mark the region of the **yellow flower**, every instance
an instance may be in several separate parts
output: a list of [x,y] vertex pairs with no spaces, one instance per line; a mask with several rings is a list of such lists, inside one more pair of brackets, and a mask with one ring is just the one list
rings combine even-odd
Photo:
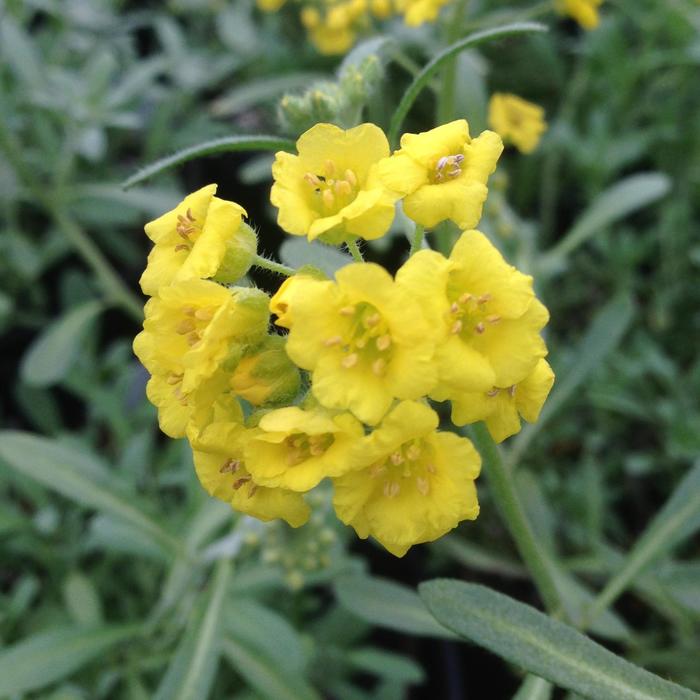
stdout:
[[434,21],[438,16],[440,9],[453,0],[395,0],[398,10],[404,14],[404,20],[407,25],[412,26],[418,26],[426,22]]
[[257,7],[265,12],[274,12],[280,9],[286,2],[286,0],[256,0]]
[[271,192],[271,203],[279,208],[278,223],[287,232],[296,235],[307,235],[310,241],[320,237],[327,242],[337,244],[349,238],[375,239],[387,232],[394,218],[394,203],[397,197],[388,191],[375,176],[375,164],[390,153],[386,137],[380,128],[372,124],[364,124],[346,131],[330,124],[317,124],[302,135],[297,142],[298,155],[278,151],[272,170],[275,182]]
[[334,416],[320,409],[306,411],[294,406],[274,410],[264,415],[246,446],[245,457],[247,467],[257,483],[272,487],[280,487],[301,492],[313,489],[323,478],[340,476],[354,467],[352,448],[364,434],[361,424],[348,413]]
[[541,136],[547,128],[547,124],[544,118],[544,110],[539,106],[512,94],[495,93],[491,98],[489,104],[489,126],[505,140],[510,141],[523,153],[528,154],[535,150],[539,142]]
[[362,455],[365,467],[334,479],[334,508],[339,519],[353,527],[361,539],[372,536],[394,555],[402,557],[412,545],[435,540],[454,528],[464,519],[476,519],[479,509],[474,481],[480,472],[480,457],[469,440],[448,432],[435,432],[439,422],[436,412],[421,403],[404,401],[388,414],[380,426],[357,446],[357,452]]
[[370,9],[373,15],[380,19],[387,19],[393,14],[392,0],[371,0]]
[[368,6],[368,0],[326,0],[323,16],[317,7],[305,6],[301,12],[301,21],[309,33],[309,37],[320,53],[327,55],[336,55],[344,53],[350,49],[356,38],[356,29],[366,23]]
[[192,447],[196,473],[204,489],[211,495],[230,504],[236,510],[265,521],[280,518],[285,520],[293,527],[299,527],[309,519],[309,508],[300,494],[279,488],[268,488],[256,483],[246,467],[244,455],[246,444],[253,432],[241,425],[241,412],[235,400],[230,399],[228,403],[221,402],[215,409],[212,422],[200,426],[191,425],[188,434]]
[[209,397],[222,382],[218,372],[226,361],[238,360],[246,347],[260,343],[265,337],[268,324],[268,296],[259,290],[251,288],[226,288],[213,282],[201,280],[189,280],[159,289],[159,295],[150,299],[145,306],[144,330],[134,339],[134,352],[153,376],[148,387],[148,398],[160,409],[162,430],[173,437],[181,437],[194,404],[196,391],[200,389]]
[[355,263],[336,271],[336,282],[310,281],[304,282],[304,295],[292,295],[287,318],[292,320],[287,346],[287,353],[298,366],[312,372],[312,392],[320,403],[327,408],[352,411],[363,423],[374,424],[379,422],[395,398],[414,399],[425,395],[435,383],[433,330],[410,295],[397,286],[384,268],[371,263]]
[[591,30],[596,28],[599,23],[599,8],[604,0],[555,0],[555,5],[558,12],[571,17],[579,23],[584,29]]
[[530,423],[536,422],[545,401],[554,382],[554,374],[546,360],[540,359],[532,373],[520,382],[509,387],[493,387],[489,392],[471,393],[467,392],[454,396],[452,402],[452,419],[455,424],[462,425],[484,420],[491,435],[496,442],[500,442],[520,431],[521,427],[520,416]]
[[[174,209],[144,226],[146,233],[155,244],[148,257],[148,264],[140,279],[142,291],[149,296],[155,295],[160,288],[179,281],[212,278],[220,271],[223,275],[220,281],[234,281],[242,276],[250,266],[256,245],[255,233],[241,221],[246,211],[237,204],[214,197],[217,185],[211,184],[188,196]],[[241,273],[239,265],[234,265],[232,270],[223,270],[231,253],[235,254],[240,249],[248,252],[248,261]]]
[[419,251],[397,273],[397,283],[418,300],[438,337],[435,358],[439,382],[430,395],[437,400],[453,399],[463,392],[488,392],[494,387],[509,387],[522,381],[548,352],[539,332],[548,320],[548,311],[535,297],[532,287],[532,278],[521,273],[505,262],[498,251],[483,234],[477,231],[467,231],[457,240],[449,260],[434,251]]
[[412,219],[423,226],[431,228],[447,218],[453,221],[461,228],[468,228],[476,225],[481,216],[482,208],[487,195],[486,183],[490,174],[494,172],[497,161],[503,149],[501,138],[495,132],[485,131],[474,139],[470,139],[468,125],[465,120],[458,120],[419,134],[404,134],[401,139],[401,148],[378,166],[379,176],[387,187],[404,196],[403,205],[404,212]]
[[303,273],[297,273],[284,281],[270,301],[270,311],[277,316],[276,325],[287,329],[291,328],[292,320],[292,313],[291,309],[295,306],[295,300],[302,299],[314,291],[318,289],[316,284],[319,279]]
[[286,340],[280,336],[271,335],[267,337],[261,346],[256,348],[242,358],[236,367],[231,377],[230,384],[236,394],[255,406],[292,400],[299,390],[301,382],[299,371],[286,354],[285,349]]

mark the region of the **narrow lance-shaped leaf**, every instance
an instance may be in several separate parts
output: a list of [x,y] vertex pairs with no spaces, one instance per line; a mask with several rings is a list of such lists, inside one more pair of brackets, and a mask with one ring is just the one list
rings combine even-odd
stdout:
[[23,358],[20,370],[21,379],[29,385],[43,387],[51,386],[59,381],[66,375],[77,356],[82,338],[97,315],[105,308],[100,301],[90,301],[75,308],[55,321],[40,335],[36,338]]
[[67,677],[91,661],[102,656],[111,648],[117,644],[138,635],[143,628],[139,625],[89,628],[71,627],[54,628],[49,631],[34,635],[0,651],[0,697],[6,697],[35,690]]
[[224,137],[207,141],[181,150],[167,157],[161,159],[143,168],[122,183],[122,188],[127,189],[169,169],[193,159],[215,154],[238,151],[275,151],[279,150],[294,151],[295,143],[288,139],[281,137],[260,135],[258,136],[236,136]]
[[447,629],[436,622],[418,595],[412,590],[395,582],[377,577],[361,576],[350,576],[335,582],[335,593],[341,605],[360,618],[375,625],[415,635],[421,635],[453,639],[454,635]]
[[400,129],[407,114],[423,88],[427,86],[432,77],[453,57],[466,49],[488,41],[513,35],[547,31],[547,27],[542,24],[531,22],[522,22],[509,24],[499,27],[476,32],[450,45],[434,57],[421,71],[415,78],[404,94],[392,117],[388,134],[389,142],[394,147],[397,143]]
[[196,611],[158,688],[153,700],[205,700],[208,696],[214,680],[221,650],[224,604],[230,575],[231,565],[229,561],[223,560],[217,565],[210,591],[203,593],[196,607]]
[[68,448],[57,441],[18,431],[1,431],[0,436],[0,457],[17,472],[66,497],[81,504],[125,520],[168,551],[180,550],[180,544],[159,524],[140,510],[137,499],[133,497],[128,498],[108,488],[108,484],[101,481],[99,471],[74,466],[85,461],[85,456],[76,450]]
[[513,696],[513,700],[550,700],[552,695],[553,687],[551,683],[543,679],[533,675],[528,675],[523,682],[517,693]]
[[700,700],[700,696],[687,689],[665,680],[619,657],[571,627],[509,597],[482,586],[454,580],[439,579],[422,584],[419,588],[420,595],[438,621],[464,637],[531,673],[592,700]]
[[644,532],[638,539],[616,575],[610,580],[601,593],[592,604],[588,614],[588,620],[592,622],[600,614],[650,565],[660,557],[668,553],[683,540],[700,530],[700,462],[699,460],[678,485],[669,499],[657,514]]

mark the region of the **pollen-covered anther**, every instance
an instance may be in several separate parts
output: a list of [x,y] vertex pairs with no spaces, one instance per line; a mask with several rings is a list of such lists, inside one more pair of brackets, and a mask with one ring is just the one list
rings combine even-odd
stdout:
[[437,182],[440,182],[447,178],[454,178],[459,176],[462,172],[461,165],[464,160],[464,154],[455,154],[457,155],[444,156],[439,159],[436,166],[434,177]]
[[479,334],[483,334],[485,330],[485,325],[482,323],[484,322],[480,322],[475,325],[474,330]]
[[501,319],[500,315],[492,314],[493,315],[486,316],[485,321],[490,324],[494,324],[498,323]]
[[355,306],[350,305],[342,307],[339,311],[340,316],[351,316],[355,314],[356,310]]
[[419,459],[421,455],[421,449],[415,444],[408,446],[406,451],[406,455],[407,459],[411,461],[415,461]]
[[380,314],[376,312],[364,319],[364,325],[369,328],[376,326],[381,320]]
[[485,393],[488,397],[492,398],[496,396],[500,393],[500,389],[499,389],[495,387],[493,389]]
[[324,346],[329,347],[333,347],[342,344],[342,337],[338,335],[327,338],[324,342]]
[[321,185],[321,181],[318,176],[308,171],[304,176],[304,180],[315,189],[319,189]]
[[187,342],[190,347],[193,347],[198,344],[201,340],[201,337],[196,331],[191,333],[187,336]]
[[219,471],[223,474],[226,473],[235,473],[240,466],[240,461],[230,458],[225,461],[222,465]]
[[352,191],[352,187],[350,183],[346,180],[339,180],[335,182],[334,187],[335,193],[340,197],[350,195]]
[[212,308],[200,308],[195,311],[194,315],[196,319],[203,321],[210,321],[215,314],[215,310]]
[[404,457],[402,452],[398,451],[390,454],[390,461],[394,466],[398,466],[404,463]]
[[426,469],[429,473],[434,474],[437,472],[435,465],[431,463],[430,463],[426,465]]
[[252,476],[244,476],[234,481],[233,485],[233,489],[236,490],[240,489],[243,485],[250,481],[251,481]]
[[457,302],[453,302],[450,307],[450,312],[453,314],[459,313],[460,309],[460,307],[458,303]]
[[516,392],[516,385],[512,385],[508,390],[510,397],[514,397]]
[[258,488],[257,484],[252,483],[248,492],[247,497],[248,498],[252,498],[255,494]]
[[330,189],[324,189],[322,196],[323,202],[326,206],[330,208],[334,206],[335,202],[335,197],[333,193]]
[[384,483],[383,492],[384,495],[389,498],[393,498],[397,496],[400,492],[400,487],[399,483],[388,481]]
[[354,367],[358,361],[358,357],[357,353],[351,353],[342,359],[341,364],[344,368],[348,369]]
[[382,473],[386,471],[386,466],[382,463],[374,463],[369,469],[369,474],[371,478],[376,478]]
[[175,252],[184,251],[182,250],[190,251],[191,250],[191,246],[187,244],[179,244],[175,246],[174,250]]
[[392,343],[390,335],[386,334],[378,337],[375,342],[377,349],[381,352],[388,350]]
[[428,480],[422,477],[416,477],[416,485],[417,489],[422,496],[427,496],[430,490],[430,486]]
[[357,186],[358,181],[355,172],[347,168],[344,174],[345,179],[353,188]]
[[195,322],[191,318],[187,318],[181,320],[177,325],[175,329],[179,335],[186,335],[191,332],[195,330],[196,326]]
[[372,372],[377,376],[381,376],[384,374],[386,367],[386,362],[383,358],[379,358],[372,363]]
[[455,321],[451,328],[451,333],[455,335],[460,334],[463,329],[463,322],[460,320],[456,320],[458,321]]
[[458,300],[459,304],[463,305],[468,303],[473,297],[473,295],[469,293],[463,293],[459,298]]
[[333,161],[327,158],[324,165],[324,169],[327,179],[333,177],[335,173],[335,165]]
[[480,306],[488,302],[492,297],[490,293],[486,293],[481,295],[477,298],[477,302]]

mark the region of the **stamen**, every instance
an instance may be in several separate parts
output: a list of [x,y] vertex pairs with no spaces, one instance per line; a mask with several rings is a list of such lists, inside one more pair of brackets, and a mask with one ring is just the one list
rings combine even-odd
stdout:
[[421,451],[417,444],[413,444],[406,450],[406,454],[407,458],[411,461],[415,461],[419,459],[421,455]]
[[365,319],[364,322],[365,326],[369,328],[373,327],[378,324],[381,320],[380,314],[375,312],[375,313]]
[[335,203],[335,198],[332,191],[329,189],[324,189],[322,196],[324,204],[329,208],[333,207]]
[[212,319],[215,314],[215,310],[211,308],[200,308],[195,311],[194,316],[199,320],[204,321],[208,321]]
[[249,490],[247,498],[252,498],[256,492],[258,488],[258,484],[252,484]]
[[390,347],[392,342],[390,334],[385,334],[378,337],[375,342],[377,349],[381,352],[385,351]]
[[177,333],[181,335],[185,335],[196,329],[195,322],[191,319],[187,318],[181,320],[177,325],[175,329]]
[[337,346],[338,345],[342,343],[342,337],[338,335],[327,338],[324,342],[324,346],[329,347]]
[[390,455],[390,460],[392,464],[396,466],[400,465],[404,462],[404,458],[403,454],[399,451],[395,452]]
[[354,172],[347,168],[344,174],[345,179],[353,188],[357,186],[357,178]]
[[304,176],[304,180],[309,183],[312,187],[317,188],[321,187],[321,180],[314,174],[308,171]]
[[485,331],[485,327],[483,323],[479,322],[480,323],[477,323],[475,327],[475,331],[479,334],[481,334]]
[[223,464],[220,469],[220,473],[235,473],[240,465],[240,461],[232,459],[227,459]]
[[432,474],[435,474],[436,472],[437,471],[435,466],[431,463],[430,463],[426,465],[426,467],[427,471]]
[[202,339],[198,333],[194,332],[187,337],[188,346],[193,347]]
[[396,482],[385,482],[383,489],[383,493],[387,498],[392,498],[398,495],[400,491],[400,485]]
[[464,293],[458,299],[459,303],[463,305],[469,302],[473,297],[473,295],[469,293]]
[[354,367],[358,361],[358,357],[357,353],[351,353],[341,360],[341,364],[343,367],[348,369]]
[[486,321],[491,324],[495,324],[499,322],[502,318],[498,315],[493,314],[495,315],[490,315],[486,317]]
[[422,496],[427,496],[430,490],[430,486],[428,480],[421,477],[416,477],[416,485],[417,489]]
[[325,161],[324,168],[326,175],[329,179],[331,176],[332,178],[335,173],[335,164],[329,159]]
[[194,222],[196,220],[192,213],[191,208],[188,208],[186,215],[190,222]]
[[233,484],[233,489],[236,490],[240,489],[244,484],[250,481],[251,481],[252,477],[250,476],[245,476],[236,480]]
[[386,363],[383,358],[379,358],[372,363],[372,372],[377,376],[382,376],[386,368]]
[[190,246],[186,244],[179,244],[175,246],[174,251],[177,252],[184,250],[190,250]]
[[458,313],[460,309],[458,304],[457,302],[453,302],[450,308],[451,313],[454,313],[452,314]]
[[382,472],[386,471],[386,466],[382,463],[374,463],[369,469],[369,474],[371,478],[375,478],[381,474]]
[[485,394],[489,397],[494,397],[498,395],[500,391],[501,390],[495,387],[494,388]]
[[479,305],[483,304],[487,302],[492,298],[490,293],[485,293],[478,297],[477,302]]
[[463,329],[463,322],[460,320],[458,320],[452,325],[451,329],[451,333],[456,335],[457,334],[461,333]]
[[508,390],[509,395],[512,397],[514,397],[516,392],[516,385],[512,385]]
[[182,375],[179,375],[171,373],[166,380],[169,385],[175,385],[181,382],[182,380]]
[[355,314],[356,310],[355,306],[353,306],[349,305],[349,306],[342,307],[339,311],[340,315],[343,316],[351,316]]
[[335,183],[334,189],[337,195],[342,197],[351,194],[352,190],[352,187],[348,181],[344,180],[340,180]]

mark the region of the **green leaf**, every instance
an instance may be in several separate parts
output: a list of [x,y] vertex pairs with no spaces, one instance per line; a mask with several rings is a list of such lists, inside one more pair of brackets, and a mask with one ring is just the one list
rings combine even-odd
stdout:
[[257,693],[270,700],[319,700],[319,696],[316,692],[297,672],[291,673],[272,659],[236,640],[230,638],[224,640],[222,649],[225,658],[231,665]]
[[569,626],[548,617],[535,609],[485,587],[453,580],[439,579],[422,584],[419,588],[420,594],[430,610],[440,622],[464,637],[531,673],[593,700],[698,700],[700,696],[689,690],[676,685],[622,659]]
[[204,142],[181,150],[170,156],[161,159],[143,168],[122,183],[122,188],[127,189],[164,171],[196,158],[222,153],[238,151],[275,151],[279,150],[294,151],[296,147],[295,142],[282,137],[260,135],[256,136],[241,135],[219,138]]
[[565,234],[562,240],[540,258],[538,265],[540,270],[556,270],[567,256],[590,238],[612,224],[632,213],[655,202],[666,195],[671,190],[671,179],[663,173],[652,172],[632,175],[616,183],[601,193],[579,218],[573,228]]
[[341,267],[353,262],[351,257],[337,248],[315,241],[311,243],[302,238],[287,238],[281,245],[279,253],[281,261],[294,268],[300,268],[309,265],[319,269],[330,277]]
[[174,656],[154,696],[154,700],[204,700],[208,696],[215,677],[221,650],[224,605],[231,567],[229,560],[221,560],[217,566],[210,589],[202,594]]
[[67,374],[78,354],[82,339],[95,318],[105,307],[100,301],[90,301],[79,306],[55,321],[33,341],[27,353],[24,355],[20,369],[20,376],[25,383],[38,387],[47,387],[59,382]]
[[80,572],[74,570],[66,579],[63,585],[63,597],[71,618],[80,626],[89,628],[97,626],[103,623],[102,606],[98,593],[92,581]]
[[553,687],[548,681],[533,675],[528,675],[524,681],[516,694],[512,700],[550,700],[552,695]]
[[566,370],[557,373],[557,378],[552,392],[544,406],[537,423],[526,425],[514,441],[508,460],[514,464],[525,451],[535,436],[547,425],[548,421],[560,411],[563,406],[590,374],[619,343],[633,320],[635,310],[631,299],[625,294],[620,294],[607,303],[596,315],[586,333],[574,351],[573,358]]
[[435,621],[426,608],[424,603],[414,591],[407,587],[383,578],[364,576],[350,576],[336,581],[334,591],[341,605],[349,611],[374,625],[415,635],[420,635],[451,639],[455,637],[450,631]]
[[17,472],[74,501],[124,520],[169,551],[179,551],[180,543],[155,521],[140,510],[139,500],[132,495],[125,497],[110,489],[104,474],[95,467],[88,467],[85,455],[56,441],[20,431],[0,431],[0,456]]
[[253,600],[236,599],[235,603],[229,606],[226,627],[229,638],[251,650],[256,650],[290,674],[303,672],[306,660],[303,651],[303,643],[300,636],[284,617]]
[[102,656],[113,646],[138,635],[142,629],[140,625],[115,627],[101,627],[93,629],[67,627],[57,628],[32,636],[13,645],[0,650],[0,696],[4,697],[37,689],[66,677],[94,659]]
[[625,559],[617,573],[608,583],[589,609],[589,619],[594,620],[650,565],[700,529],[700,459],[676,487],[673,493],[637,541]]
[[422,668],[412,660],[404,656],[383,650],[369,647],[352,650],[346,657],[349,663],[358,670],[375,675],[388,680],[398,681],[403,684],[417,684],[424,681],[424,673]]
[[389,142],[393,147],[397,144],[400,129],[408,112],[422,90],[445,63],[465,49],[478,45],[485,42],[513,35],[547,31],[547,26],[532,22],[520,22],[477,32],[458,41],[447,47],[433,58],[421,71],[415,78],[404,94],[392,117],[388,133]]

